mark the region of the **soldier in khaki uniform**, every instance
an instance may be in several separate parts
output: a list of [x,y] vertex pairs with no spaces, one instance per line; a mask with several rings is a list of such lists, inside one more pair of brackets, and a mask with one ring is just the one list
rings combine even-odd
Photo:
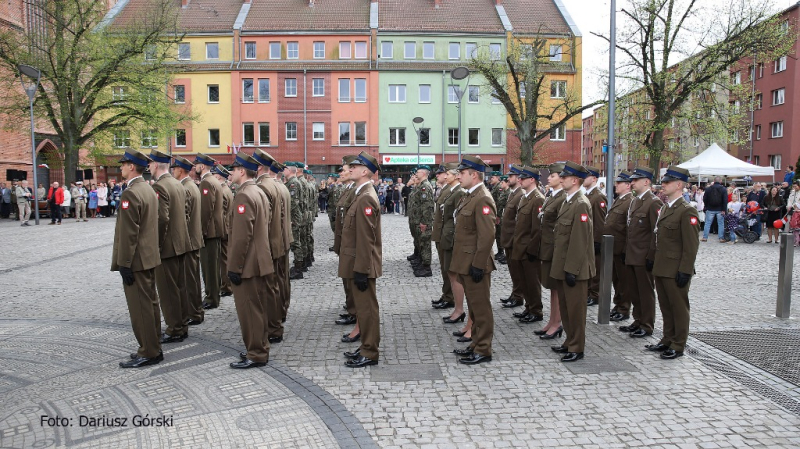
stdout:
[[188,328],[185,323],[188,319],[187,313],[186,296],[180,291],[186,283],[184,268],[184,255],[190,247],[188,228],[185,211],[186,198],[183,186],[169,172],[170,156],[157,150],[152,150],[149,156],[152,161],[149,165],[151,175],[155,182],[152,187],[158,200],[158,241],[161,263],[155,270],[155,275],[161,308],[167,328],[159,341],[163,344],[183,341],[188,335]]
[[[336,206],[334,245],[334,251],[339,257],[341,248],[341,240],[345,215],[353,200],[356,187],[351,179],[349,163],[353,161],[358,156],[352,155],[348,155],[343,158],[340,173],[340,180],[345,183],[342,187],[342,191]],[[357,341],[360,337],[356,316],[357,313],[350,285],[347,280],[343,278],[342,280],[345,297],[345,305],[346,313],[341,314],[335,323],[339,325],[345,325],[356,324],[355,328],[349,333],[342,336],[343,342],[352,342]]]
[[592,207],[594,245],[595,257],[595,276],[590,280],[588,292],[587,305],[590,306],[597,305],[599,296],[599,283],[600,267],[602,260],[600,256],[603,230],[606,219],[607,209],[607,199],[605,195],[597,186],[597,181],[600,174],[600,169],[592,166],[584,166],[589,173],[583,183],[585,194]]
[[690,311],[688,294],[699,244],[699,222],[697,210],[685,201],[682,196],[683,188],[688,182],[690,174],[686,169],[670,166],[661,181],[662,188],[667,197],[668,203],[663,206],[659,215],[655,230],[656,238],[656,248],[653,272],[663,323],[663,336],[657,345],[645,345],[648,350],[661,353],[660,359],[674,359],[682,356],[689,333]]
[[542,339],[553,339],[562,334],[561,318],[558,287],[561,283],[551,277],[551,268],[553,256],[555,239],[555,229],[559,211],[565,199],[566,195],[563,189],[560,175],[565,163],[557,162],[549,166],[548,185],[549,193],[546,197],[538,215],[541,221],[541,240],[538,257],[541,265],[541,275],[540,279],[543,287],[550,290],[550,316],[546,325],[539,331],[533,331]]
[[202,273],[205,289],[203,308],[207,310],[218,308],[220,300],[220,268],[219,264],[221,239],[224,231],[223,212],[223,197],[222,188],[218,180],[211,174],[210,170],[216,163],[215,159],[198,152],[195,161],[195,171],[200,179],[201,200],[200,204],[201,214],[201,223],[204,245],[200,252]]
[[617,322],[629,319],[631,299],[630,283],[625,281],[625,251],[627,236],[627,215],[632,197],[630,183],[630,172],[623,170],[615,180],[615,192],[617,197],[609,209],[603,231],[603,235],[612,235],[614,239],[612,282],[615,293],[613,300],[614,306],[611,311],[610,320]]
[[627,271],[623,279],[630,284],[634,321],[631,325],[619,327],[620,331],[629,333],[631,337],[642,338],[652,334],[655,320],[655,300],[654,281],[652,271],[655,254],[655,237],[654,230],[660,208],[664,203],[652,193],[650,187],[653,176],[653,170],[648,167],[636,167],[631,177],[631,185],[635,195],[632,199],[628,212],[628,222],[625,261]]
[[[443,187],[439,199],[445,198],[439,207],[442,221],[439,233],[440,263],[444,272],[443,276],[447,277],[450,286],[454,309],[450,315],[442,318],[445,323],[463,322],[466,317],[464,309],[464,288],[460,283],[457,275],[449,270],[452,262],[455,230],[454,219],[454,212],[465,192],[458,180],[458,162],[451,162],[443,165],[444,173]],[[463,330],[452,333],[458,337],[471,338],[471,323],[467,322]],[[443,305],[435,306],[440,309],[449,308]]]
[[432,300],[432,307],[439,309],[454,308],[454,299],[451,284],[443,260],[443,250],[440,243],[441,239],[443,220],[443,206],[448,197],[452,194],[452,190],[438,187],[446,185],[447,170],[444,164],[438,167],[435,173],[437,181],[437,188],[438,196],[436,195],[433,224],[431,235],[431,241],[435,243],[437,253],[440,263],[440,271],[443,279],[442,288],[442,293],[438,300]]
[[494,328],[494,322],[490,299],[490,284],[491,273],[495,268],[492,251],[495,236],[496,210],[494,201],[483,183],[485,173],[491,168],[480,158],[472,156],[464,156],[458,168],[459,172],[458,180],[467,193],[461,200],[455,211],[455,230],[453,252],[450,270],[458,275],[459,283],[463,286],[469,308],[469,313],[472,324],[471,335],[472,341],[467,348],[454,350],[455,355],[462,356],[459,362],[465,364],[476,364],[492,361],[492,343]]
[[[538,215],[544,203],[544,197],[538,189],[538,184],[540,176],[539,171],[529,166],[519,167],[519,175],[521,185],[519,198],[514,202],[514,194],[511,195],[509,201],[506,205],[503,226],[506,226],[506,218],[510,218],[516,224],[512,237],[512,243],[506,246],[506,253],[509,269],[513,266],[519,266],[520,273],[517,274],[526,302],[525,314],[520,318],[521,322],[534,322],[543,320],[542,288],[541,279],[541,263],[538,258],[542,232],[541,227],[541,222]],[[518,210],[513,217],[509,216],[508,210],[513,207]]]
[[223,194],[223,234],[220,244],[220,277],[221,281],[220,290],[220,297],[232,296],[232,289],[230,281],[227,274],[228,237],[229,229],[230,205],[233,200],[233,193],[228,184],[228,180],[230,173],[224,166],[217,164],[211,170],[214,176],[220,184]]
[[[501,299],[504,308],[514,308],[522,305],[525,299],[524,292],[525,283],[522,277],[522,261],[511,257],[515,232],[516,219],[518,211],[518,204],[524,193],[523,189],[519,183],[519,175],[523,166],[512,164],[508,173],[509,192],[506,206],[503,210],[503,216],[501,220],[499,245],[504,249],[512,284],[512,291],[509,297]],[[514,313],[515,318],[523,319],[529,314],[527,308],[521,312]]]
[[180,291],[184,296],[182,303],[186,309],[183,315],[187,317],[187,325],[198,325],[204,321],[204,310],[202,306],[202,297],[200,267],[200,250],[203,246],[202,229],[200,221],[200,190],[190,176],[193,167],[192,163],[180,156],[174,156],[172,168],[173,177],[181,182],[185,193],[185,212],[189,237],[189,247],[184,256],[184,274],[186,283]]
[[159,340],[161,322],[154,270],[161,262],[159,254],[158,215],[158,200],[153,190],[142,176],[150,161],[149,157],[135,150],[126,150],[120,162],[120,171],[128,187],[122,192],[113,245],[111,271],[118,271],[121,276],[134,334],[139,345],[137,352],[130,355],[130,360],[118,364],[123,368],[136,368],[159,363],[164,359]]
[[270,344],[268,338],[268,309],[267,276],[274,272],[273,259],[271,255],[269,240],[269,230],[271,213],[269,203],[263,191],[257,187],[254,180],[259,165],[249,155],[239,152],[233,165],[232,181],[238,185],[237,191],[231,210],[229,242],[230,256],[228,262],[228,275],[233,285],[235,306],[240,324],[246,351],[239,354],[240,361],[230,363],[231,368],[244,369],[266,365],[269,359]]
[[371,180],[379,170],[377,159],[363,151],[349,165],[351,178],[355,182],[354,197],[344,217],[338,271],[338,275],[349,283],[355,302],[358,324],[361,334],[361,345],[356,351],[344,353],[348,360],[344,365],[353,368],[379,364],[380,320],[376,288],[376,279],[382,275],[382,248],[380,204]]
[[289,253],[293,240],[291,228],[291,196],[289,191],[285,184],[279,179],[279,175],[284,172],[286,167],[278,161],[273,160],[270,165],[269,177],[274,180],[280,199],[280,207],[282,224],[281,229],[283,256],[276,258],[278,263],[275,269],[279,280],[278,290],[283,305],[281,322],[285,322],[291,300],[291,288],[289,276]]
[[568,160],[560,175],[566,196],[558,214],[551,271],[551,277],[562,282],[558,285],[559,305],[566,338],[563,344],[552,348],[555,352],[563,353],[561,362],[572,362],[582,359],[584,355],[586,318],[587,305],[586,301],[589,281],[595,274],[592,213],[591,204],[580,189],[583,181],[589,173],[585,168]]

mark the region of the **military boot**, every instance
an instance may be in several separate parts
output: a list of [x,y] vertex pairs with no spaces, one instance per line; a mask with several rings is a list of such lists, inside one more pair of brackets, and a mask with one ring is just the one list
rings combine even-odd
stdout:
[[412,255],[408,256],[407,255],[407,260],[410,261],[419,257],[418,253],[416,252],[415,251]]
[[290,280],[303,279],[302,262],[301,263],[295,262],[294,266],[290,268],[289,277]]
[[507,259],[505,254],[504,253],[500,253],[498,258],[497,256],[497,259],[498,263],[503,264],[507,264]]
[[428,263],[427,265],[423,264],[424,265],[420,265],[418,269],[415,269],[414,274],[417,277],[431,277],[432,275],[432,271],[430,266]]
[[312,267],[313,263],[313,257],[307,257],[305,260],[305,264],[307,268],[308,268]]

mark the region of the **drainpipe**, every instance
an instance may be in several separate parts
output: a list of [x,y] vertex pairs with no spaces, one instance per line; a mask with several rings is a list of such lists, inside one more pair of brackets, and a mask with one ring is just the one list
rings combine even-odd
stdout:
[[[446,162],[445,161],[446,136],[445,113],[445,106],[446,102],[443,97],[441,104],[442,104],[442,111],[441,115],[442,119],[442,163]],[[446,71],[442,69],[442,86],[443,96],[447,89],[446,80]]]
[[303,89],[304,93],[303,100],[303,125],[304,131],[303,135],[304,155],[304,162],[307,166],[307,90],[306,79],[307,69],[303,69]]

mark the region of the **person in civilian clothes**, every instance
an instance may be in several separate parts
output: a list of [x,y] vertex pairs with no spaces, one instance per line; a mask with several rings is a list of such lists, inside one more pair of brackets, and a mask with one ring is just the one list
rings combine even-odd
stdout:
[[[504,249],[509,272],[512,282],[512,293],[506,298],[501,299],[504,308],[511,308],[521,306],[525,299],[524,295],[525,283],[522,277],[522,260],[511,257],[513,251],[512,247],[515,233],[515,227],[517,212],[517,206],[525,191],[520,187],[518,175],[521,171],[522,166],[512,164],[508,173],[509,185],[509,192],[506,206],[503,210],[503,216],[501,220],[500,244]],[[514,317],[521,320],[529,314],[527,305],[524,311],[513,313]]]
[[562,335],[563,331],[559,302],[558,281],[551,276],[551,268],[555,239],[555,230],[558,214],[566,195],[562,186],[562,180],[560,174],[564,166],[563,161],[549,165],[548,185],[549,193],[546,197],[538,216],[541,221],[541,240],[538,257],[541,262],[541,282],[544,288],[550,289],[550,316],[548,321],[542,329],[534,332],[541,339],[553,339]]
[[600,278],[600,266],[602,259],[600,255],[603,228],[606,220],[607,208],[607,199],[604,193],[597,186],[597,181],[600,174],[600,169],[592,166],[584,166],[589,173],[584,181],[583,186],[585,190],[585,195],[589,201],[592,207],[593,229],[595,260],[595,276],[590,280],[588,292],[587,305],[592,306],[598,304]]
[[523,166],[520,171],[519,175],[521,186],[520,190],[521,196],[517,203],[512,203],[513,193],[509,198],[505,211],[506,215],[503,220],[504,226],[509,207],[519,209],[513,219],[516,224],[513,235],[513,243],[506,248],[509,269],[515,264],[519,264],[521,271],[518,275],[523,286],[524,297],[526,298],[526,315],[519,319],[523,322],[531,322],[542,321],[543,315],[541,272],[541,264],[538,257],[541,240],[541,222],[538,216],[544,203],[544,197],[538,189],[539,171],[529,166]]
[[646,345],[647,350],[661,353],[660,358],[668,360],[683,356],[689,331],[690,311],[688,294],[699,244],[699,222],[697,210],[683,199],[681,193],[690,176],[689,171],[675,166],[669,166],[661,183],[669,201],[662,208],[655,228],[656,240],[656,247],[653,271],[663,323],[663,337],[656,345]]
[[584,355],[588,285],[590,280],[595,274],[592,213],[591,205],[580,188],[589,173],[586,168],[567,160],[560,175],[566,196],[558,214],[551,272],[551,277],[561,282],[557,287],[559,295],[559,306],[566,338],[562,345],[552,347],[553,352],[562,353],[561,362],[572,362],[582,359]]
[[190,176],[194,164],[180,156],[173,156],[172,173],[174,178],[179,180],[184,189],[185,197],[185,212],[189,238],[189,245],[184,256],[184,274],[186,282],[181,291],[185,298],[181,301],[185,308],[186,325],[200,325],[204,320],[204,310],[202,306],[202,299],[200,264],[200,250],[204,244],[202,235],[201,218],[201,195],[198,187]]
[[112,254],[111,271],[118,271],[121,275],[134,335],[139,345],[137,352],[130,355],[130,359],[119,363],[120,368],[137,368],[159,363],[163,358],[159,338],[161,322],[158,297],[156,290],[155,268],[161,263],[159,252],[158,217],[158,200],[152,189],[142,176],[151,159],[147,156],[135,150],[126,150],[120,162],[120,171],[128,186],[121,196],[120,212],[116,224]]
[[344,353],[346,360],[345,367],[356,368],[379,364],[380,323],[379,308],[377,298],[376,279],[382,275],[382,253],[381,220],[377,195],[370,179],[379,171],[379,164],[373,156],[363,151],[349,165],[351,179],[355,181],[354,197],[344,216],[338,271],[338,275],[349,283],[354,298],[358,323],[361,335],[361,345],[356,351]]
[[472,322],[471,336],[472,341],[467,348],[453,350],[456,355],[461,356],[459,363],[472,365],[492,361],[492,343],[494,328],[494,322],[490,299],[490,284],[491,273],[495,268],[492,250],[495,238],[496,212],[494,201],[483,182],[485,173],[491,169],[483,160],[474,156],[464,156],[458,168],[459,172],[458,180],[467,193],[461,200],[454,213],[456,229],[450,270],[458,275],[459,284],[463,285]]
[[205,289],[203,308],[207,310],[219,307],[220,299],[220,268],[219,264],[221,239],[224,233],[223,210],[223,192],[220,183],[210,172],[211,168],[216,164],[216,160],[199,152],[195,160],[195,171],[200,179],[201,199],[200,203],[202,232],[203,232],[204,245],[200,252],[202,273]]
[[211,172],[220,184],[223,194],[223,233],[220,243],[220,297],[232,296],[232,289],[230,281],[227,275],[228,237],[229,229],[230,205],[233,200],[233,193],[227,183],[230,173],[224,166],[217,164],[212,168]]
[[230,363],[230,367],[236,369],[246,369],[266,365],[269,359],[270,345],[267,332],[268,310],[267,276],[275,271],[269,243],[269,223],[271,216],[270,205],[263,191],[256,186],[254,179],[259,164],[249,155],[240,152],[236,156],[233,166],[232,181],[238,185],[231,210],[229,242],[228,276],[233,286],[234,300],[246,351],[239,354],[240,361]]
[[634,322],[629,325],[619,327],[620,331],[629,333],[631,337],[642,338],[652,334],[655,318],[655,300],[654,281],[652,273],[655,253],[655,236],[653,232],[662,203],[651,191],[650,187],[654,171],[648,167],[636,167],[631,177],[631,186],[635,195],[632,199],[628,212],[628,224],[625,257],[625,262],[627,269],[624,279],[630,284],[631,298]]
[[631,297],[633,293],[630,289],[630,284],[625,277],[626,272],[625,261],[625,252],[627,237],[627,216],[632,198],[630,182],[630,172],[622,171],[615,179],[615,191],[617,198],[609,209],[603,229],[603,235],[612,235],[614,239],[612,282],[615,293],[613,300],[614,306],[610,313],[610,320],[616,322],[628,320],[630,315]]

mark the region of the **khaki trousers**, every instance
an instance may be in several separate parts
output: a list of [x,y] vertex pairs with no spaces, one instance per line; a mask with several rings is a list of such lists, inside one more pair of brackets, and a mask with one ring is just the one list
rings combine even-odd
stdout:
[[655,318],[655,302],[654,279],[651,272],[648,272],[644,266],[627,266],[627,277],[624,281],[630,283],[631,299],[633,307],[633,315],[634,321],[631,326],[642,328],[650,334],[653,330]]
[[562,280],[557,287],[559,304],[559,308],[561,313],[562,323],[566,336],[563,346],[567,347],[569,352],[578,353],[584,352],[585,342],[585,330],[586,324],[588,280],[578,280],[574,287],[567,286],[566,282]]
[[181,291],[185,298],[182,302],[185,311],[184,315],[187,319],[191,319],[197,321],[203,321],[204,317],[204,310],[202,307],[202,296],[200,274],[200,250],[195,250],[184,253],[184,266],[185,286]]
[[232,292],[230,280],[227,275],[227,267],[228,239],[222,238],[220,245],[220,291],[226,293]]
[[508,259],[509,270],[513,262],[521,265],[522,270],[520,283],[522,283],[524,290],[524,296],[526,303],[526,313],[537,316],[543,316],[542,289],[542,285],[540,280],[541,268],[541,263],[538,259],[532,262],[526,259],[522,260],[514,260]]
[[19,215],[20,221],[23,223],[28,223],[31,213],[31,207],[29,202],[25,202],[23,203],[18,203]]
[[354,279],[350,278],[344,280],[348,283],[354,299],[361,338],[360,355],[375,361],[379,360],[380,328],[380,324],[379,307],[377,299],[376,284],[376,279],[372,278],[368,279],[368,288],[363,292],[356,287]]
[[682,288],[678,287],[674,278],[660,277],[655,277],[655,284],[658,295],[659,304],[664,324],[663,329],[663,336],[660,343],[668,346],[675,351],[682,352],[684,351],[689,332],[690,316],[690,307],[688,295],[691,282]]
[[601,273],[602,258],[600,254],[595,254],[595,264],[596,272],[595,276],[591,278],[589,283],[588,290],[588,298],[597,299],[599,298],[600,272]]
[[[443,280],[441,300],[452,305],[454,302],[454,298],[448,273],[450,261],[445,255],[445,251],[439,242],[436,242],[436,247],[440,265],[440,270]],[[450,256],[452,257],[452,251]]]
[[209,239],[204,239],[205,246],[200,249],[200,260],[202,271],[202,275],[205,288],[204,302],[210,304],[215,307],[219,306],[220,300],[220,263],[220,248],[221,238],[211,238]]
[[[512,282],[512,291],[510,297],[514,299],[527,299],[525,296],[526,285],[524,275],[523,260],[516,260],[509,258],[512,251],[511,247],[505,249],[508,268]],[[536,279],[540,280],[540,275],[536,274]],[[539,261],[536,266],[541,270]]]
[[[267,326],[268,337],[282,337],[284,332],[282,321],[284,314],[283,300],[280,294],[279,276],[276,271],[266,276],[266,291],[267,307],[266,311],[268,319]],[[280,259],[273,259],[273,263],[276,268],[280,264]]]
[[240,286],[233,285],[234,300],[248,359],[255,362],[267,362],[269,358],[270,347],[267,330],[268,317],[267,312],[268,306],[267,301],[266,276],[260,276],[249,278],[243,278]]
[[357,314],[357,310],[354,299],[351,285],[348,280],[343,278],[342,281],[345,294],[345,304],[347,313],[351,315],[356,316]]
[[472,338],[472,342],[469,347],[476,353],[480,355],[488,356],[492,356],[492,345],[494,325],[493,314],[490,301],[490,281],[491,272],[486,272],[480,282],[475,283],[470,275],[466,275],[458,274],[459,282],[463,285],[469,310],[469,316],[473,323],[471,331]]
[[289,276],[289,258],[288,253],[283,256],[275,260],[275,274],[277,275],[278,287],[278,293],[282,305],[281,322],[285,321],[290,304],[291,294],[291,290]]
[[631,305],[631,293],[630,288],[631,284],[627,278],[627,270],[622,255],[613,255],[613,261],[612,282],[615,292],[613,299],[614,306],[611,310],[629,317]]
[[179,336],[188,334],[188,328],[185,323],[188,318],[187,314],[188,308],[184,303],[187,299],[185,294],[181,291],[181,287],[186,285],[184,272],[185,268],[184,255],[161,259],[161,264],[155,268],[155,276],[161,309],[167,328],[165,332],[171,336]]
[[86,220],[86,204],[85,200],[76,200],[75,203],[75,216],[76,220]]
[[153,358],[161,354],[160,337],[160,331],[161,321],[158,298],[156,289],[154,269],[147,270],[134,272],[134,283],[128,287],[123,281],[123,285],[134,335],[139,345],[137,352],[139,357]]

